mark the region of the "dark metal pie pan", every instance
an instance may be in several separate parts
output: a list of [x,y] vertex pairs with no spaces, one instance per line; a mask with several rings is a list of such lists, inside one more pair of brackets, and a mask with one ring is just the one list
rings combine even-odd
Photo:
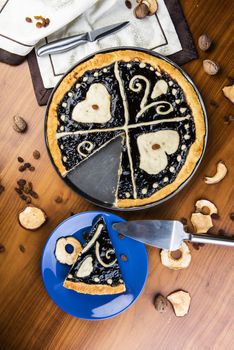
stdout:
[[[184,70],[168,58],[149,50],[136,47],[118,47],[99,51],[92,54],[81,60],[66,73],[55,86],[48,102],[46,111],[44,128],[46,145],[49,156],[57,172],[64,182],[77,193],[92,203],[99,206],[107,209],[123,211],[131,211],[145,209],[161,204],[175,196],[192,178],[197,170],[203,158],[206,147],[208,135],[208,126],[207,115],[204,103],[200,93],[192,80]],[[115,51],[117,50],[130,50],[141,51],[162,59],[168,62],[180,71],[192,85],[199,99],[203,112],[205,121],[206,131],[203,150],[202,154],[191,175],[172,193],[166,197],[158,201],[141,206],[126,208],[118,208],[113,206],[114,193],[112,188],[116,187],[117,179],[117,171],[119,164],[119,156],[121,145],[120,137],[95,154],[88,160],[82,163],[65,177],[62,176],[55,165],[49,149],[47,137],[47,122],[49,106],[54,93],[66,75],[70,73],[76,66],[90,59],[99,53],[106,53]]]

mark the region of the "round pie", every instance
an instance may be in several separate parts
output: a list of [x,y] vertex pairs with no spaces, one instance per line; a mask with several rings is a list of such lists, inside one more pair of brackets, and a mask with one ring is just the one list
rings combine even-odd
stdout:
[[206,129],[205,115],[198,95],[192,84],[182,72],[168,61],[160,57],[156,57],[146,52],[133,50],[116,50],[110,52],[100,53],[79,64],[63,78],[53,93],[47,112],[47,142],[53,161],[61,175],[65,177],[83,162],[90,161],[96,152],[103,152],[108,144],[117,138],[121,138],[122,146],[119,158],[118,180],[116,184],[114,207],[121,208],[138,207],[164,199],[174,192],[190,177],[202,155],[205,147]]

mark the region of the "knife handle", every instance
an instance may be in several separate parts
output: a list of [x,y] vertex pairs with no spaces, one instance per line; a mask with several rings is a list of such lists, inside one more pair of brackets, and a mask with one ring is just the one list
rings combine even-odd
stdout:
[[65,52],[74,48],[81,44],[86,43],[87,41],[87,35],[88,34],[84,33],[83,34],[79,34],[74,36],[62,39],[59,39],[50,43],[46,44],[42,46],[37,50],[37,54],[38,56],[42,56],[50,54],[55,54]]
[[189,240],[194,243],[214,244],[219,245],[233,247],[234,247],[234,239],[228,238],[229,237],[217,236],[203,235],[199,235],[191,234]]

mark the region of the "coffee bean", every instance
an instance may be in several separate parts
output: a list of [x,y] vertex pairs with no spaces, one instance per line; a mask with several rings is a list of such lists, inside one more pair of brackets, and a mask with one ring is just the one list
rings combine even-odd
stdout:
[[24,164],[25,169],[26,168],[30,168],[31,166],[31,164],[27,162]]
[[30,166],[29,169],[29,171],[33,172],[34,170],[35,172],[35,167],[34,166]]

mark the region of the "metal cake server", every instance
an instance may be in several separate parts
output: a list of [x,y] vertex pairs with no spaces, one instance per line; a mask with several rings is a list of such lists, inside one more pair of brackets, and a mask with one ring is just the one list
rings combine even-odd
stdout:
[[152,246],[163,249],[167,249],[172,251],[178,249],[181,245],[184,240],[190,241],[196,243],[215,244],[225,246],[234,247],[234,241],[233,239],[221,236],[212,236],[203,234],[201,235],[193,234],[185,232],[183,225],[181,222],[174,220],[144,220],[140,221],[132,221],[115,223],[112,225],[113,229],[126,236],[146,244]]
[[40,47],[37,51],[37,55],[40,56],[51,54],[55,54],[65,52],[85,43],[94,41],[99,40],[107,36],[112,34],[128,25],[130,23],[127,21],[119,23],[100,28],[89,32],[83,33],[66,38],[60,39],[44,45]]

